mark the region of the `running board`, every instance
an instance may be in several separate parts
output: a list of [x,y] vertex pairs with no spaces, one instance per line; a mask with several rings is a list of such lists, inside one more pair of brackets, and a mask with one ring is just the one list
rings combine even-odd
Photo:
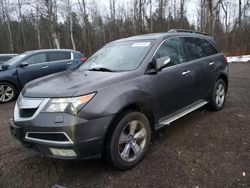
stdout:
[[200,100],[188,106],[169,115],[164,118],[162,118],[159,120],[159,124],[156,127],[156,129],[160,129],[162,127],[166,125],[168,125],[172,122],[184,116],[201,107],[207,104],[208,102],[204,100]]

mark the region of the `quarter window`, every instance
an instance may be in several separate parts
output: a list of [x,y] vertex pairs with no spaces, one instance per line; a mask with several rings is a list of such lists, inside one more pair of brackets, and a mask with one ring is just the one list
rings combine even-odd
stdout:
[[180,40],[179,38],[170,38],[165,41],[164,41],[157,51],[155,55],[155,59],[163,57],[169,56],[171,60],[170,66],[176,65],[182,63],[183,63],[183,52]]
[[205,57],[206,56],[206,52],[204,48],[203,47],[203,41],[201,39],[197,38],[187,37],[183,37],[182,39],[184,51],[185,53],[185,58],[186,62],[194,60]]
[[43,53],[39,54],[36,54],[26,59],[24,62],[27,62],[29,64],[35,64],[39,63],[46,62],[46,55]]
[[218,52],[214,47],[214,46],[207,41],[205,40],[203,40],[203,43],[207,53],[207,56],[213,55],[218,53]]

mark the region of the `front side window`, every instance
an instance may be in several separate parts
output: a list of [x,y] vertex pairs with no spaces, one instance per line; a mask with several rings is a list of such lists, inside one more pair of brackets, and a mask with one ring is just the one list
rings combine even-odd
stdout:
[[34,64],[46,62],[46,54],[44,53],[39,53],[41,54],[36,54],[30,57],[23,61],[26,63],[30,64]]
[[213,55],[218,53],[218,52],[213,45],[208,42],[207,40],[203,40],[203,43],[207,53],[207,56]]
[[185,54],[185,59],[187,62],[190,61],[205,57],[206,57],[206,51],[203,47],[203,42],[202,40],[198,38],[188,37],[183,37],[182,40],[184,50]]
[[80,69],[91,70],[96,71],[94,70],[111,71],[128,71],[136,69],[140,64],[150,49],[152,45],[153,41],[122,41],[120,42],[115,42],[107,45],[102,48],[93,55],[80,66]]
[[157,51],[154,57],[155,59],[168,56],[170,57],[171,61],[170,65],[175,65],[183,63],[184,59],[183,56],[183,52],[181,44],[180,39],[176,37],[177,38],[170,38],[163,42]]
[[71,52],[48,52],[47,54],[49,63],[51,61],[53,61],[66,60],[71,58]]

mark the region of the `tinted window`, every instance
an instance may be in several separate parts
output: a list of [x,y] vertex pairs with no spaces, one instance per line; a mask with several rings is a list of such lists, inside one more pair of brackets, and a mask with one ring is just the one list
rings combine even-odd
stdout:
[[5,56],[6,57],[0,57],[0,62],[4,62],[12,58],[13,57],[9,57]]
[[214,47],[214,46],[207,41],[205,40],[203,40],[203,43],[207,53],[207,56],[213,55],[218,53],[218,52]]
[[48,61],[55,61],[62,60],[71,59],[71,52],[49,52],[47,56],[48,57]]
[[206,52],[204,48],[203,47],[203,41],[201,39],[197,38],[187,37],[183,37],[182,39],[184,51],[185,53],[185,61],[190,61],[201,58],[206,56]]
[[35,64],[39,63],[46,62],[46,57],[45,53],[40,53],[42,54],[36,54],[28,58],[23,62],[25,62],[29,64]]
[[183,63],[183,52],[180,40],[179,38],[170,38],[163,42],[162,44],[157,51],[155,55],[155,59],[163,57],[168,56],[171,58],[172,65]]

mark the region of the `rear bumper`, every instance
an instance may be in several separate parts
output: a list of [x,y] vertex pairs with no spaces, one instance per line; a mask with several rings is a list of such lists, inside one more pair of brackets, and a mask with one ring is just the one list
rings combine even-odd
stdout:
[[[9,121],[9,125],[11,134],[25,146],[30,148],[37,152],[49,157],[57,158],[62,159],[74,159],[97,158],[101,157],[104,145],[106,132],[111,121],[113,117],[113,115],[108,116],[97,119],[91,120],[87,120],[76,117],[68,114],[62,113],[59,114],[55,113],[40,113],[34,120],[30,121],[15,122],[11,119]],[[58,119],[58,116],[62,117],[63,121],[59,123],[55,123],[55,120]]]

